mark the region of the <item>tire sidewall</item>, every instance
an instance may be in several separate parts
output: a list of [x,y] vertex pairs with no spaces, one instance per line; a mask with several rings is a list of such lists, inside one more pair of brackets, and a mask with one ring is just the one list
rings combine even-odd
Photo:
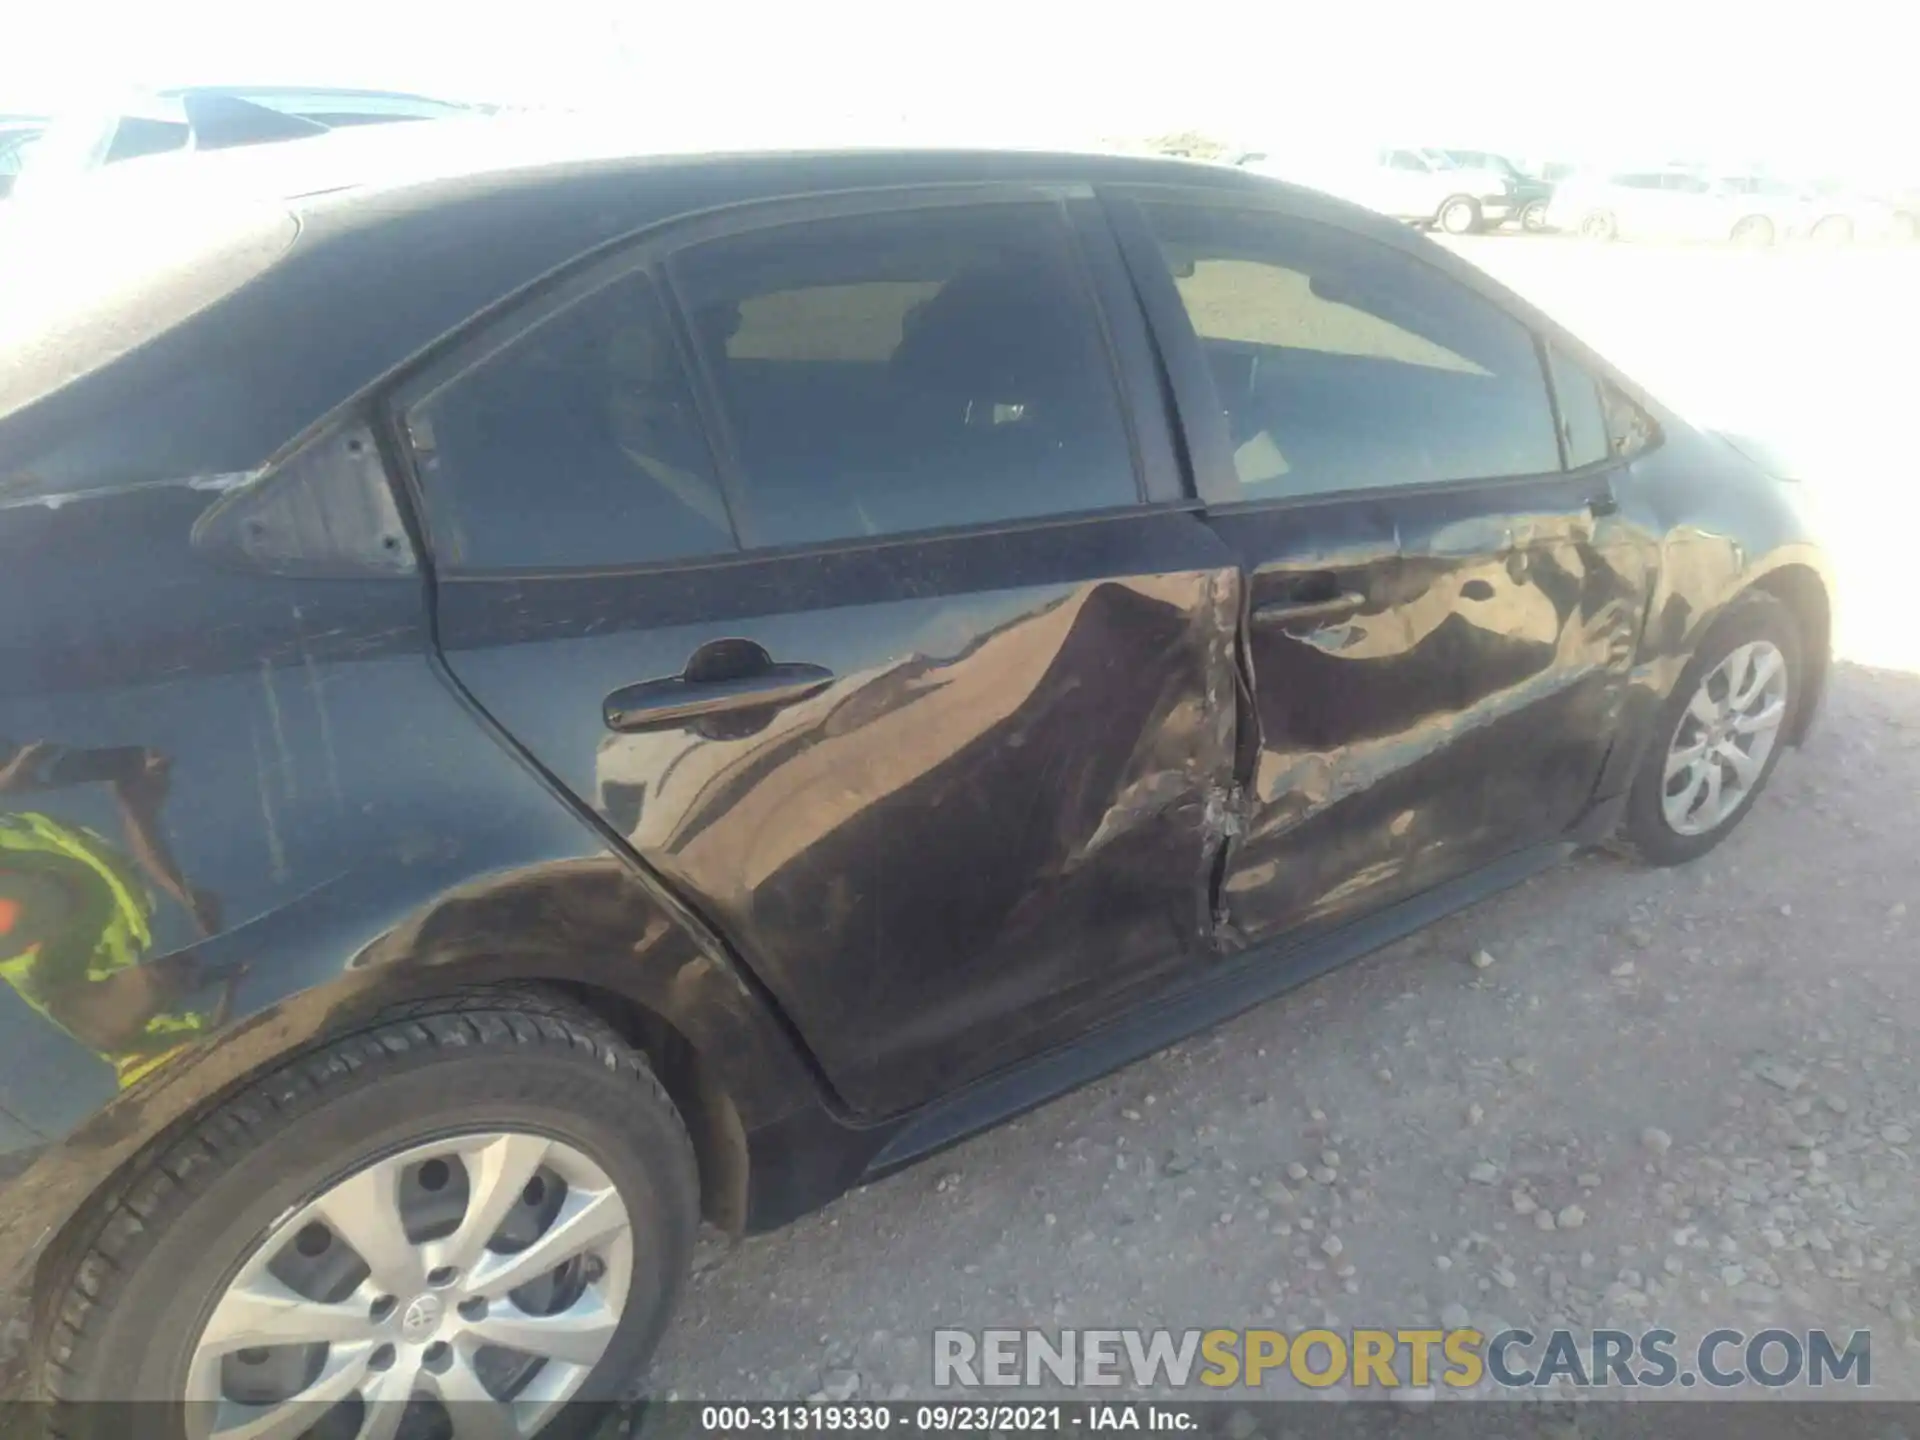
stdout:
[[622,1195],[634,1232],[634,1269],[621,1322],[601,1361],[574,1400],[588,1403],[609,1397],[628,1381],[660,1339],[677,1297],[697,1225],[696,1183],[689,1148],[677,1121],[628,1077],[578,1052],[500,1053],[477,1047],[470,1055],[429,1054],[405,1069],[385,1069],[314,1099],[189,1197],[178,1213],[169,1217],[91,1339],[96,1356],[140,1355],[132,1375],[113,1378],[114,1394],[74,1393],[72,1399],[172,1401],[183,1395],[187,1364],[212,1306],[245,1260],[278,1220],[374,1159],[444,1136],[481,1131],[526,1130],[551,1136],[582,1151],[604,1170]]
[[[1659,865],[1684,863],[1713,849],[1737,828],[1765,788],[1787,747],[1805,701],[1804,649],[1798,625],[1784,605],[1768,596],[1752,595],[1740,601],[1715,625],[1697,650],[1659,712],[1629,798],[1625,826],[1627,839],[1643,857]],[[1760,639],[1779,647],[1786,661],[1788,677],[1787,715],[1757,780],[1738,805],[1717,827],[1698,835],[1681,835],[1668,825],[1664,813],[1665,759],[1682,713],[1704,679],[1734,648]]]
[[[1444,233],[1457,236],[1471,233],[1478,228],[1480,221],[1480,210],[1477,204],[1470,199],[1456,196],[1445,201],[1437,213],[1435,222]],[[1449,223],[1449,217],[1461,214],[1467,217],[1465,223],[1456,227]]]

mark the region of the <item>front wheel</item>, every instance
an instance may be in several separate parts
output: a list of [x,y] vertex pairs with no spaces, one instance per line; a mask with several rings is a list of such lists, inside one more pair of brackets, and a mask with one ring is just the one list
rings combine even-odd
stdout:
[[1605,242],[1614,240],[1618,234],[1617,222],[1610,212],[1601,210],[1587,212],[1582,218],[1580,224],[1580,234],[1588,240]]
[[1548,223],[1549,203],[1544,200],[1535,200],[1527,203],[1520,212],[1519,223],[1522,230],[1531,233],[1544,233],[1549,227]]
[[[585,1423],[639,1373],[664,1329],[691,1253],[698,1213],[694,1158],[681,1120],[643,1061],[589,1015],[530,996],[497,993],[420,1006],[299,1059],[221,1105],[144,1165],[86,1238],[36,1369],[59,1435],[107,1439],[166,1432],[185,1440],[312,1433],[368,1440],[395,1435],[400,1424],[517,1438]],[[91,1401],[187,1401],[162,1408]]]
[[1669,866],[1699,857],[1725,839],[1744,817],[1779,762],[1783,740],[1790,734],[1803,686],[1802,644],[1795,618],[1779,600],[1756,591],[1736,602],[1714,628],[1682,676],[1657,721],[1654,739],[1630,794],[1620,838],[1625,848],[1650,863]]
[[1454,196],[1445,201],[1436,213],[1435,222],[1444,233],[1457,236],[1468,234],[1478,229],[1481,222],[1481,211],[1477,202],[1466,196]]

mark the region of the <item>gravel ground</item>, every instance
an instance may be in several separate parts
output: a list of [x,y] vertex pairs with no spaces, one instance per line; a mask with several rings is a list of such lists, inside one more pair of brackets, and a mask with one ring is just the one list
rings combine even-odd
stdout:
[[1920,314],[1920,252],[1750,255],[1497,238],[1460,247],[1701,417],[1789,440],[1821,457],[1821,498],[1843,574],[1839,665],[1824,730],[1788,758],[1741,832],[1701,863],[1665,872],[1589,855],[776,1233],[733,1245],[712,1238],[647,1386],[653,1393],[718,1398],[928,1394],[935,1326],[1148,1327],[1473,1324],[1481,1328],[1666,1324],[1686,1341],[1717,1327],[1871,1329],[1875,1398],[1920,1398],[1920,1341],[1914,1334],[1920,1063],[1909,1040],[1920,1017],[1920,647],[1907,578],[1920,486],[1892,428],[1908,411]]

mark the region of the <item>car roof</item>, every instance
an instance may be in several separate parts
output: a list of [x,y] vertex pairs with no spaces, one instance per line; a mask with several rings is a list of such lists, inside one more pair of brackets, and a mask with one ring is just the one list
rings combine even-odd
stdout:
[[[185,244],[180,262],[100,305],[101,286],[81,276],[86,324],[73,324],[58,309],[10,336],[0,312],[0,491],[57,493],[254,469],[323,417],[481,312],[579,258],[661,222],[723,206],[824,192],[945,183],[1015,182],[1144,183],[1258,191],[1289,187],[1230,167],[1133,156],[1054,152],[923,150],[621,154],[618,136],[554,152],[551,135],[486,121],[449,120],[416,128],[450,133],[434,137],[339,134],[199,156],[200,168],[167,170],[180,183],[153,195],[162,167],[145,166],[139,183],[104,183],[44,219],[90,233],[149,223],[163,194],[174,217],[230,211],[199,249]],[[1340,218],[1390,234],[1393,225],[1342,205]],[[121,247],[137,251],[144,238],[136,227]]]

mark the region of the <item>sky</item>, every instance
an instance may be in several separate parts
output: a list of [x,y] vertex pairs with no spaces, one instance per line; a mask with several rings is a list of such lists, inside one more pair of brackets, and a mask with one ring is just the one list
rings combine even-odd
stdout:
[[473,0],[330,0],[302,6],[243,0],[82,0],[64,5],[21,2],[0,46],[0,110],[50,111],[118,87],[216,83],[321,83],[411,90],[449,98],[617,111],[680,146],[691,135],[725,143],[924,140],[1059,144],[1197,130],[1252,149],[1354,142],[1498,147],[1540,158],[1769,160],[1784,168],[1920,170],[1920,128],[1912,118],[1911,42],[1886,0],[1842,0],[1768,8],[1692,0],[1441,0],[1425,4],[1204,0],[1138,4],[973,0],[964,6],[839,0],[693,0],[638,5],[617,0]]

